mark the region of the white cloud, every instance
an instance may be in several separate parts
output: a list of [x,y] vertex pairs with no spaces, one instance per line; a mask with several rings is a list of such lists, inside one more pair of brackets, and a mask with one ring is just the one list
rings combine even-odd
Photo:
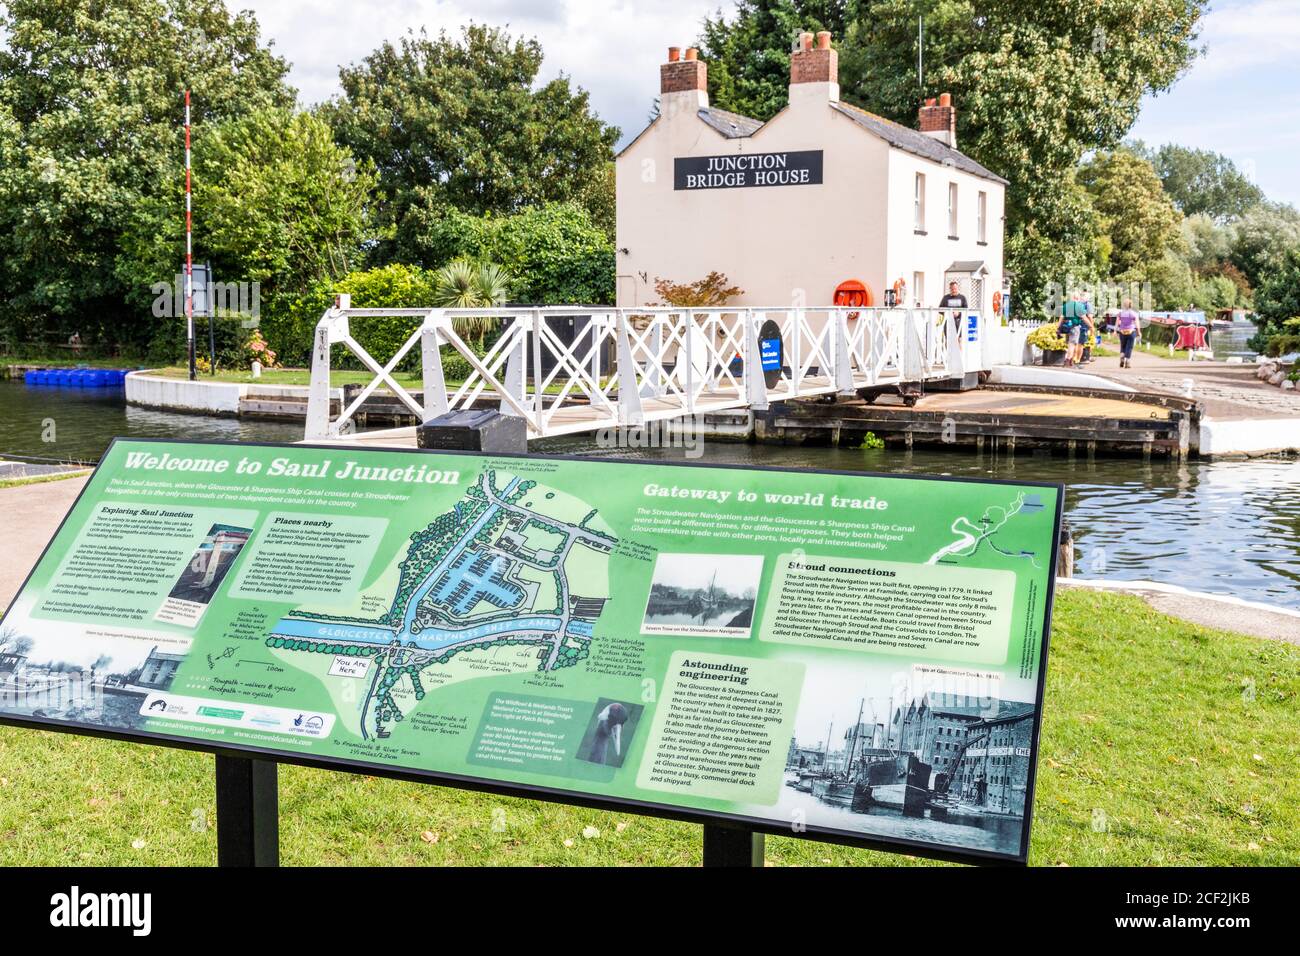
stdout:
[[538,37],[546,56],[539,79],[545,81],[563,72],[590,93],[593,106],[602,118],[621,127],[626,140],[643,126],[658,88],[658,67],[670,45],[687,46],[698,37],[702,20],[720,6],[730,11],[732,0],[664,0],[651,4],[629,0],[558,0],[554,3],[531,0],[441,0],[433,4],[411,0],[372,0],[366,3],[295,0],[232,0],[231,5],[255,11],[265,37],[273,40],[276,51],[294,64],[290,78],[305,104],[322,101],[338,93],[338,65],[358,62],[385,40],[396,40],[409,29],[454,32],[471,21],[508,27],[512,34]]
[[1205,58],[1194,66],[1191,76],[1197,82],[1210,82],[1243,70],[1254,70],[1264,66],[1285,63],[1293,64],[1300,59],[1300,5],[1293,0],[1244,0],[1211,9],[1202,22],[1201,41],[1206,48]]

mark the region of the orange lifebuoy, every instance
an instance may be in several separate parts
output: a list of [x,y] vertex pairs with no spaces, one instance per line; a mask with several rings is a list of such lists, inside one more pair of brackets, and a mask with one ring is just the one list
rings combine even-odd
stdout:
[[992,310],[995,315],[1001,315],[1002,309],[1002,295],[1000,291],[994,291],[992,299]]
[[[870,307],[875,303],[871,289],[860,280],[853,279],[843,281],[836,287],[833,297],[833,304],[837,306]],[[854,313],[849,318],[856,318],[858,314]]]

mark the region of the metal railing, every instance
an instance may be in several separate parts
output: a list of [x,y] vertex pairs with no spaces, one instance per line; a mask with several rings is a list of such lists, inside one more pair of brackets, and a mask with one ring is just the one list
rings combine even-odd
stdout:
[[[349,435],[354,416],[375,391],[383,386],[421,422],[491,401],[503,412],[526,419],[529,437],[556,435],[734,408],[766,409],[770,401],[829,394],[851,394],[861,388],[956,377],[981,367],[978,346],[983,318],[963,313],[960,328],[944,310],[829,307],[601,308],[570,306],[476,309],[352,309],[347,296],[340,296],[319,322],[315,332],[305,438],[312,441]],[[350,319],[368,317],[410,317],[417,325],[395,353],[381,363],[352,336]],[[373,375],[370,381],[330,419],[331,352],[340,344]],[[501,335],[482,356],[455,330],[458,318],[500,319]],[[423,394],[418,398],[395,379],[395,369],[418,347]],[[461,382],[449,382],[444,373],[444,351],[467,362],[470,372]],[[573,322],[576,331],[568,342],[559,332],[559,322]],[[770,322],[775,326],[782,346],[773,351]],[[762,339],[769,349],[765,369]]]

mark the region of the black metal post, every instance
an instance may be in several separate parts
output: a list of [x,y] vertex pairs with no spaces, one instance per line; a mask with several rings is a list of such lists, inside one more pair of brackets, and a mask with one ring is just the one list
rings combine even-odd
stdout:
[[703,828],[703,867],[764,867],[764,835],[742,827],[734,827],[705,824]]
[[277,764],[273,761],[243,757],[216,755],[216,790],[218,867],[278,867],[279,859]]
[[210,374],[215,378],[216,370],[215,341],[215,307],[212,288],[213,287],[211,262],[207,262],[205,276],[205,294],[204,299],[206,307],[208,323],[210,354]]

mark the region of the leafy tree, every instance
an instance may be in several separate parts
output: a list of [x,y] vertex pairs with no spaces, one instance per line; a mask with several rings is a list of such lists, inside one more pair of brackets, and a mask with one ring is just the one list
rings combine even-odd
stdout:
[[1234,238],[1233,228],[1221,225],[1206,213],[1195,213],[1186,217],[1180,225],[1181,240],[1187,251],[1187,259],[1193,270],[1200,272],[1221,269],[1230,257]]
[[738,0],[732,19],[725,18],[720,11],[712,18],[705,19],[699,45],[702,57],[709,62],[708,78],[710,101],[713,105],[766,121],[786,105],[788,93],[791,51],[801,31],[829,30],[838,38],[844,34],[846,0]]
[[1173,203],[1186,215],[1204,214],[1221,223],[1240,215],[1265,199],[1264,193],[1239,170],[1230,158],[1212,151],[1193,149],[1174,144],[1167,144],[1146,155],[1152,163]]
[[427,266],[437,266],[458,258],[495,262],[520,279],[516,292],[522,301],[546,304],[580,303],[602,304],[614,301],[615,247],[605,232],[595,226],[586,210],[574,203],[560,203],[525,209],[510,216],[475,216],[453,208],[422,206],[410,214],[408,256]]
[[[1168,88],[1196,56],[1195,37],[1205,0],[1070,0],[1033,4],[1008,0],[844,0],[843,5],[826,3],[827,11],[842,11],[844,30],[837,30],[830,12],[822,23],[841,36],[839,77],[843,99],[911,126],[923,97],[949,90],[958,106],[958,139],[961,150],[1008,179],[1007,258],[1022,293],[1014,299],[1020,306],[1038,296],[1049,281],[1064,283],[1070,273],[1087,272],[1098,259],[1097,232],[1087,195],[1073,186],[1074,167],[1088,151],[1114,149],[1135,122],[1143,96]],[[748,14],[743,2],[734,21],[709,20],[701,44],[707,56],[726,61],[709,67],[728,77],[752,76],[760,67],[745,63],[746,50],[788,50],[789,30],[781,2],[760,5],[774,13],[765,20]],[[748,106],[760,120],[772,115],[760,96],[737,82],[718,81],[713,104],[730,110]],[[917,86],[917,17],[925,22],[924,86]],[[767,86],[779,106],[785,99],[772,66]],[[804,21],[814,19],[813,6],[794,8]]]
[[[196,130],[262,107],[291,105],[295,94],[284,82],[288,64],[260,44],[256,20],[250,12],[230,16],[221,0],[11,0],[0,8],[0,33],[8,38],[0,50],[0,114],[5,155],[0,174],[0,301],[8,304],[10,324],[22,320],[29,331],[36,319],[57,335],[79,330],[85,340],[141,341],[151,330],[125,303],[131,291],[152,281],[133,272],[135,259],[122,256],[124,238],[155,199],[174,191],[181,178],[183,89],[193,89],[192,119]],[[183,246],[173,249],[173,263],[182,262]],[[182,220],[181,205],[172,214]]]
[[1252,286],[1259,287],[1269,273],[1279,268],[1288,250],[1300,244],[1300,212],[1294,206],[1280,203],[1262,203],[1249,210],[1233,224],[1232,263],[1240,269]]
[[513,39],[500,29],[470,24],[458,40],[442,32],[435,39],[422,32],[403,37],[397,46],[386,42],[359,64],[339,70],[344,95],[324,110],[341,142],[378,169],[385,219],[395,226],[398,248],[410,244],[408,213],[414,206],[434,214],[448,206],[473,214],[510,214],[532,204],[582,199],[605,172],[619,131],[592,114],[587,93],[562,76],[536,86],[543,51],[535,40]]
[[1238,305],[1238,289],[1231,279],[1223,275],[1209,275],[1197,282],[1192,295],[1192,301],[1197,307],[1207,311],[1232,308]]
[[[1263,349],[1268,338],[1282,333],[1287,321],[1300,316],[1300,244],[1293,244],[1281,254],[1276,264],[1266,275],[1256,290],[1255,309],[1259,322],[1259,331],[1251,343],[1253,348]],[[1296,329],[1292,334],[1300,333],[1300,329]]]
[[[340,279],[360,262],[364,246],[374,238],[368,205],[377,178],[367,164],[356,164],[346,150],[335,143],[329,127],[316,116],[272,106],[213,126],[194,145],[194,204],[200,226],[195,245],[203,258],[212,260],[216,280],[260,282],[263,300],[299,292],[318,279]],[[135,228],[141,235],[128,237],[127,244],[142,257],[138,274],[145,275],[152,269],[156,281],[167,281],[175,271],[174,249],[184,241],[183,221],[173,214],[184,202],[178,185],[170,194],[153,201],[154,216],[140,216]]]
[[1130,150],[1119,149],[1096,155],[1080,169],[1079,180],[1090,193],[1094,207],[1101,218],[1101,227],[1110,239],[1110,267],[1113,276],[1141,280],[1151,264],[1162,259],[1167,251],[1181,245],[1179,229],[1182,217],[1174,207],[1150,163]]

